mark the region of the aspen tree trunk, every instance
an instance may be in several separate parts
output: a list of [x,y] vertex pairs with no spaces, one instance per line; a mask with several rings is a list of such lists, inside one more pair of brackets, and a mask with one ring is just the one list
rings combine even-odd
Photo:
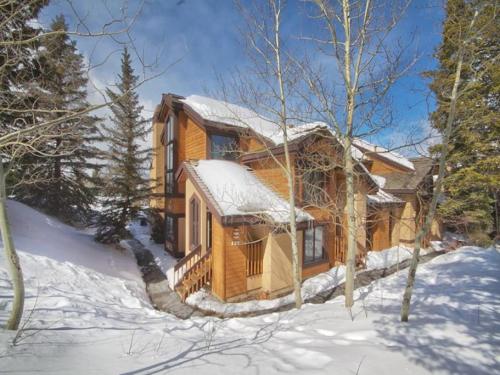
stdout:
[[[410,265],[406,287],[404,293],[401,311],[401,322],[408,322],[412,293],[415,280],[422,240],[426,237],[431,227],[437,206],[437,202],[442,190],[442,184],[446,168],[446,163],[448,154],[449,142],[453,129],[453,123],[455,118],[458,92],[465,49],[465,38],[461,44],[458,53],[454,82],[450,99],[450,109],[443,137],[442,147],[439,162],[439,171],[429,210],[426,216],[424,224],[418,232],[415,241],[415,247]],[[473,27],[474,23],[478,13],[476,12],[469,26],[469,32]]]
[[282,128],[285,159],[286,165],[285,165],[288,189],[290,210],[289,214],[290,228],[290,237],[292,248],[292,270],[295,304],[296,308],[300,308],[302,304],[301,287],[301,270],[299,258],[298,244],[297,240],[295,192],[294,185],[294,170],[292,165],[288,146],[287,129],[287,109],[282,70],[281,62],[280,37],[280,16],[281,8],[275,8],[275,55],[277,71],[277,76],[279,85],[281,126]]
[[345,147],[345,163],[346,185],[346,202],[348,218],[348,232],[347,245],[346,268],[345,295],[345,306],[349,308],[353,306],[354,302],[353,297],[354,286],[355,264],[357,246],[356,243],[357,223],[356,223],[354,191],[353,161],[350,153],[351,151],[351,139],[346,136]]
[[0,159],[0,230],[5,253],[6,260],[9,266],[9,270],[13,285],[14,296],[12,310],[9,318],[7,322],[6,328],[10,330],[17,330],[19,326],[22,317],[24,304],[24,283],[19,258],[16,252],[12,238],[6,210],[6,199],[7,199],[5,183],[5,177],[3,163]]
[[344,141],[344,162],[346,178],[346,202],[348,218],[348,234],[347,245],[346,268],[345,297],[345,306],[349,308],[353,305],[354,278],[355,274],[356,242],[356,221],[354,195],[354,165],[351,152],[353,131],[353,121],[355,92],[351,80],[351,30],[350,5],[348,0],[343,0],[342,6],[343,8],[343,24],[345,36],[344,50],[345,54],[344,66],[345,70],[344,74],[346,86],[347,109],[346,114],[346,133]]

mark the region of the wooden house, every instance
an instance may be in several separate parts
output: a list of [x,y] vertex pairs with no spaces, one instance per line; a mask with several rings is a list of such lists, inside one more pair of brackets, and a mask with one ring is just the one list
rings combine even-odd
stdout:
[[[174,285],[183,298],[207,285],[215,296],[225,302],[253,298],[270,298],[290,292],[292,285],[291,243],[287,231],[289,227],[288,191],[285,172],[279,165],[284,159],[282,135],[276,125],[251,110],[202,96],[183,97],[165,93],[153,119],[153,142],[154,154],[151,171],[155,194],[150,206],[159,210],[164,218],[166,251],[180,259],[174,269]],[[345,261],[346,225],[343,187],[345,178],[342,168],[342,146],[324,123],[312,123],[289,128],[289,141],[298,206],[296,210],[299,251],[303,278],[313,276]],[[377,250],[401,241],[410,241],[411,231],[389,237],[387,230],[396,233],[395,226],[406,227],[392,221],[393,215],[401,220],[415,214],[405,207],[414,199],[405,197],[406,192],[393,191],[380,185],[382,180],[391,181],[390,173],[415,173],[414,169],[405,167],[406,160],[391,163],[362,149],[362,141],[356,147],[355,201],[357,220],[357,242],[360,265],[367,249]],[[329,160],[330,166],[317,168],[315,158]],[[375,216],[386,223],[374,226],[369,223]],[[319,202],[311,196],[323,197]]]

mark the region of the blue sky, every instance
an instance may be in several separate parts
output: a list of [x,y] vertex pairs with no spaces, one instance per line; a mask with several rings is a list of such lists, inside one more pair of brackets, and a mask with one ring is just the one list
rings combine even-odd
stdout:
[[[150,0],[145,2],[131,32],[131,36],[137,49],[135,66],[139,74],[141,69],[138,56],[144,56],[146,61],[151,62],[157,59],[156,73],[163,71],[175,61],[178,62],[160,76],[144,84],[139,91],[141,101],[145,107],[145,115],[150,114],[161,98],[161,93],[171,92],[183,95],[217,92],[220,86],[217,76],[228,79],[231,72],[238,68],[243,69],[248,62],[240,29],[245,26],[233,0]],[[415,0],[398,26],[394,36],[404,38],[413,33],[417,36],[411,44],[412,53],[417,52],[422,55],[411,73],[397,84],[390,93],[396,121],[403,128],[426,127],[429,109],[434,105],[420,72],[434,68],[436,63],[432,55],[440,40],[441,24],[443,15],[442,2],[435,0]],[[120,67],[119,59],[121,46],[110,38],[77,38],[77,45],[81,52],[95,64],[104,64],[92,71],[92,80],[96,86],[101,88],[114,83]],[[304,1],[288,1],[283,21],[283,29],[292,42],[300,36],[313,34],[317,27],[306,14],[308,10]],[[75,3],[79,13],[91,29],[96,30],[110,19],[110,14],[118,15],[124,2],[107,0],[107,9],[103,0],[88,0]],[[39,17],[42,24],[47,25],[52,17],[59,13],[66,15],[71,26],[75,26],[77,21],[65,0],[54,0]],[[393,140],[397,133],[379,135],[377,141],[383,143]],[[133,14],[139,1],[130,0],[129,13]],[[89,96],[94,100],[98,100],[98,94],[92,91]]]

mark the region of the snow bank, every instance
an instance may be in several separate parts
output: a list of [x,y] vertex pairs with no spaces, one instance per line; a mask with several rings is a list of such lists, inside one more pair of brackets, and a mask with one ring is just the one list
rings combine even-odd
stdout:
[[[394,247],[380,251],[369,251],[366,257],[366,270],[380,269],[384,269],[401,262],[412,257],[413,249],[402,246],[394,246]],[[420,253],[423,255],[427,252],[423,248]]]
[[19,202],[8,200],[7,205],[8,215],[16,248],[34,255],[42,255],[62,263],[67,262],[77,266],[82,266],[110,276],[119,277],[134,280],[141,280],[141,276],[133,257],[130,253],[121,251],[113,247],[100,244],[94,241],[92,232],[77,229],[65,224],[54,218],[39,212]]
[[[100,326],[123,326],[125,321],[138,312],[148,315],[157,313],[152,309],[133,255],[111,246],[104,246],[95,242],[90,233],[76,229],[18,202],[8,200],[8,213],[12,229],[14,242],[19,254],[27,291],[25,312],[35,307],[36,314],[42,314],[44,321],[54,327],[93,327],[98,319]],[[11,296],[10,278],[7,273],[3,250],[0,255],[0,296]],[[10,309],[10,297],[0,309],[0,321],[4,322]]]

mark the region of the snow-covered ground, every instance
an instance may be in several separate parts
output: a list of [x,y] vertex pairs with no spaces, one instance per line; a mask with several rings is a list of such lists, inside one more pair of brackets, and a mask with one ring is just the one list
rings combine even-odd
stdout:
[[[224,303],[218,300],[205,290],[202,289],[187,298],[186,303],[199,308],[205,311],[229,315],[234,314],[240,314],[250,312],[266,311],[274,309],[294,303],[294,297],[292,293],[278,298],[267,300],[255,300],[232,303]],[[318,294],[329,290],[345,282],[346,267],[343,264],[332,268],[326,272],[314,276],[304,281],[301,290],[302,299],[305,300],[313,297]],[[378,269],[384,269],[399,263],[412,257],[412,250],[402,246],[396,246],[391,248],[380,251],[369,251],[366,258],[366,268],[360,271],[361,272]],[[422,249],[421,254],[425,254],[432,250]]]
[[[219,319],[206,317],[183,320],[153,310],[147,300],[141,280],[130,255],[94,243],[89,236],[21,205],[11,202],[9,212],[13,222],[16,242],[21,250],[28,297],[25,316],[29,315],[38,294],[38,299],[21,341],[15,346],[11,345],[13,333],[0,330],[0,373],[105,374],[153,374],[162,373],[185,374],[276,374],[280,373],[335,374],[493,374],[499,372],[500,322],[500,256],[497,250],[466,247],[436,258],[420,267],[417,275],[410,324],[401,324],[398,318],[402,292],[407,274],[405,270],[355,291],[356,303],[351,315],[344,309],[342,296],[321,305],[306,305],[301,309],[250,318]],[[11,296],[4,258],[0,256],[0,320],[4,321]],[[22,239],[26,232],[31,232],[30,240]],[[120,275],[121,266],[127,271]]]

